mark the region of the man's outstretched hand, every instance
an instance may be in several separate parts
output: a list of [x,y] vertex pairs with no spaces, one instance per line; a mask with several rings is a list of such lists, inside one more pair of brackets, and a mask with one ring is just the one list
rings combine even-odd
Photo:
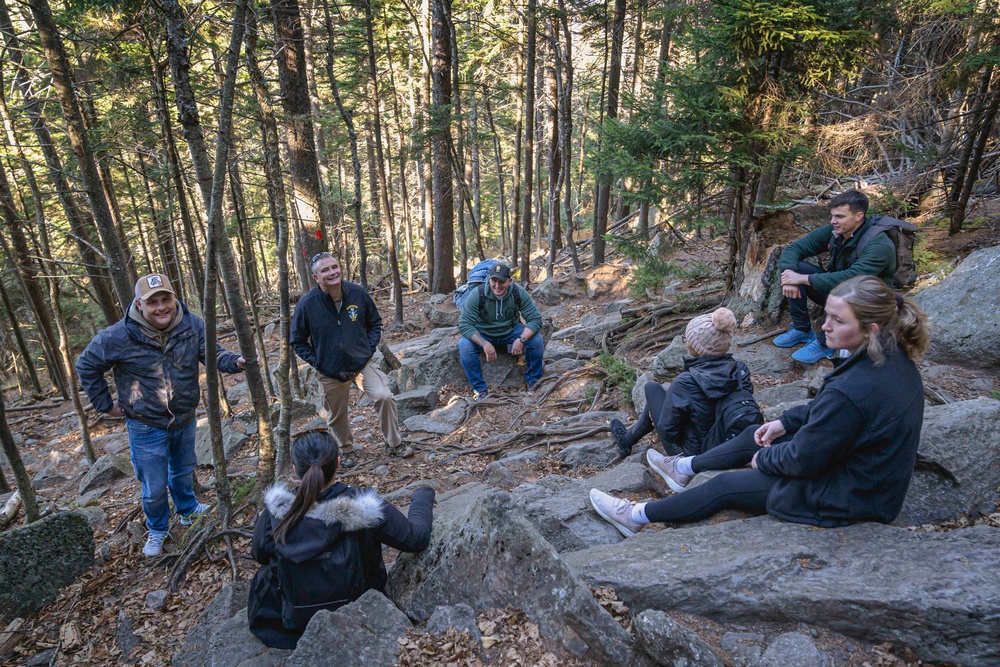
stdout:
[[497,359],[497,353],[495,348],[490,342],[485,342],[482,347],[484,352],[486,356],[486,359],[489,363]]

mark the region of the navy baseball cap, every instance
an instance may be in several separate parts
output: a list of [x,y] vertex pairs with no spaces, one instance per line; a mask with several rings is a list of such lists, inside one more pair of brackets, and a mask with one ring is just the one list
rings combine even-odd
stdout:
[[491,270],[489,276],[490,278],[494,278],[505,282],[510,279],[511,275],[510,267],[504,264],[497,263]]

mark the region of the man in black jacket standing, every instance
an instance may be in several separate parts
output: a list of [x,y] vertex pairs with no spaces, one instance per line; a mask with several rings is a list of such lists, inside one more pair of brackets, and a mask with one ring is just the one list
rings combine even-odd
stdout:
[[389,455],[397,457],[412,456],[413,450],[402,443],[398,425],[397,406],[386,375],[370,361],[381,339],[382,319],[373,300],[362,286],[342,280],[342,270],[338,258],[324,251],[312,257],[312,270],[317,286],[298,300],[292,319],[290,343],[296,354],[318,371],[328,413],[327,420],[341,446],[341,468],[349,468],[357,464],[348,416],[350,386],[354,382],[374,402]]

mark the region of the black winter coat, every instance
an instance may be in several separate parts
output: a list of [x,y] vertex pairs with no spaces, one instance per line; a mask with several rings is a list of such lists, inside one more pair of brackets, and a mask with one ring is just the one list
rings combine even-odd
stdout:
[[683,453],[686,457],[703,453],[706,448],[706,435],[715,423],[715,409],[719,400],[741,387],[752,393],[753,387],[749,370],[744,363],[733,359],[731,353],[721,356],[706,356],[684,359],[685,370],[669,385],[661,412],[655,419],[656,431],[668,455]]
[[785,520],[825,527],[836,527],[862,521],[891,522],[896,518],[904,501],[915,463],[923,419],[924,401],[922,380],[916,365],[899,350],[886,355],[885,364],[876,367],[865,351],[859,351],[844,361],[826,377],[816,397],[809,404],[788,410],[780,419],[791,439],[758,451],[757,466],[762,473],[780,478],[770,491],[767,503],[768,513]]
[[339,314],[332,298],[317,286],[305,294],[296,305],[291,322],[290,345],[298,356],[325,376],[344,382],[352,380],[365,366],[372,357],[380,341],[382,329],[382,319],[372,298],[362,286],[344,280],[342,284],[343,298]]
[[382,555],[383,544],[401,551],[416,552],[428,548],[432,526],[432,509],[435,493],[430,487],[419,488],[413,494],[408,517],[382,499],[373,490],[354,488],[338,482],[323,492],[303,520],[287,532],[285,544],[278,544],[273,537],[273,530],[290,509],[295,495],[282,484],[273,485],[265,494],[265,508],[256,522],[251,551],[251,556],[261,564],[250,585],[248,612],[250,629],[265,645],[277,648],[294,648],[301,633],[287,630],[282,624],[281,603],[277,572],[277,553],[291,563],[302,563],[330,550],[346,531],[356,533],[361,548],[366,591],[372,589],[385,593],[387,574]]

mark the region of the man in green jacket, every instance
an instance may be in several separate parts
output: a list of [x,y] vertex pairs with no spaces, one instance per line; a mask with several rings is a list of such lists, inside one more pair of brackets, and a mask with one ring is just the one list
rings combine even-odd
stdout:
[[[544,346],[541,334],[542,317],[528,292],[512,281],[509,266],[498,264],[491,269],[487,282],[470,291],[463,305],[459,321],[459,329],[462,336],[459,341],[460,360],[478,402],[487,396],[487,384],[483,376],[479,353],[484,352],[487,363],[497,359],[497,348],[501,347],[514,356],[525,355],[527,364],[526,385],[529,393],[542,377]],[[523,316],[525,324],[519,322]]]
[[[785,247],[779,261],[783,294],[787,299],[793,327],[773,340],[777,347],[793,347],[802,343],[807,344],[792,355],[793,359],[809,365],[834,356],[835,350],[828,348],[822,328],[814,334],[809,316],[807,299],[824,306],[828,295],[836,285],[854,276],[864,274],[879,277],[891,286],[892,278],[897,266],[895,245],[886,234],[878,234],[859,251],[858,242],[873,223],[867,214],[869,202],[864,194],[854,189],[840,194],[828,203],[832,223],[815,230]],[[830,260],[825,268],[803,260],[829,252]]]

